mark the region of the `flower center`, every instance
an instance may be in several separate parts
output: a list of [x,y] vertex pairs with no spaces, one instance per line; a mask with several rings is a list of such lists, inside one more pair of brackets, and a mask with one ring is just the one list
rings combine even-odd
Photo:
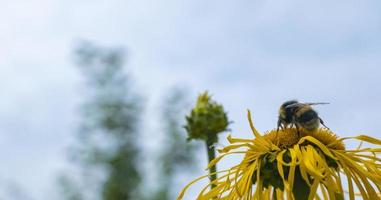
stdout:
[[[329,130],[324,128],[320,128],[314,131],[308,131],[303,129],[299,129],[299,135],[297,129],[295,128],[288,128],[281,130],[277,131],[276,129],[269,131],[264,134],[264,137],[269,140],[280,148],[283,149],[287,149],[292,147],[299,142],[299,140],[303,137],[307,136],[311,136],[318,140],[325,145],[331,145],[330,148],[338,150],[345,150],[345,147],[342,141],[338,141],[339,137],[336,134]],[[299,136],[300,133],[300,138]]]

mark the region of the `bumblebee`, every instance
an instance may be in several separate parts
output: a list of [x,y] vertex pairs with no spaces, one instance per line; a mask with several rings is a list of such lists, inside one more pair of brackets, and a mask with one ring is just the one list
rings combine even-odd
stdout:
[[319,128],[320,124],[329,129],[324,123],[322,119],[318,115],[316,111],[312,109],[312,105],[327,104],[322,102],[316,103],[301,103],[295,100],[291,100],[285,102],[280,106],[277,127],[278,132],[280,128],[282,129],[295,126],[297,130],[299,136],[300,136],[299,129],[301,127],[308,131],[313,131]]

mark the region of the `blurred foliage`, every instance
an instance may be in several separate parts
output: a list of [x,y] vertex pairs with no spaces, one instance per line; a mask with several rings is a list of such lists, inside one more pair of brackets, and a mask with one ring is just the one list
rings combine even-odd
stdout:
[[67,175],[61,175],[58,180],[58,185],[59,183],[61,193],[64,195],[64,199],[69,200],[83,200],[84,198],[82,192],[76,183]]
[[[141,112],[141,99],[131,88],[129,78],[125,73],[123,66],[124,60],[124,53],[122,49],[110,49],[98,47],[84,41],[76,50],[75,59],[85,78],[87,85],[84,95],[88,95],[82,107],[82,118],[80,130],[78,134],[78,143],[72,151],[73,160],[77,161],[81,169],[82,179],[77,183],[61,178],[61,185],[66,194],[66,199],[76,200],[87,199],[119,200],[138,199],[137,193],[141,178],[139,171],[138,161],[139,157],[138,144],[139,133],[138,128]],[[79,191],[74,191],[76,187],[68,187],[74,184],[78,184]]]
[[195,169],[195,145],[186,141],[186,133],[182,125],[185,123],[184,118],[185,113],[189,106],[187,100],[188,98],[184,89],[173,89],[166,97],[164,102],[162,105],[162,113],[161,118],[163,122],[164,134],[163,148],[160,154],[158,161],[160,164],[159,180],[156,182],[160,183],[157,194],[150,199],[161,200],[169,200],[174,199],[178,191],[174,191],[176,184],[176,176],[181,173],[183,175],[190,172]]
[[211,144],[215,143],[219,140],[217,134],[228,130],[229,121],[226,113],[222,105],[217,103],[211,99],[210,95],[206,91],[205,93],[200,94],[197,101],[196,106],[192,109],[190,114],[186,118],[187,123],[185,127],[188,133],[189,140],[194,139],[204,140]]
[[194,162],[194,146],[187,142],[185,129],[183,128],[185,112],[189,109],[186,92],[182,89],[173,89],[166,96],[161,105],[160,125],[164,128],[160,132],[165,134],[158,153],[146,156],[146,159],[155,159],[156,164],[152,171],[143,173],[151,175],[157,174],[157,184],[153,184],[153,190],[143,179],[142,154],[139,143],[144,141],[139,132],[142,112],[142,105],[140,96],[134,90],[129,78],[125,73],[123,66],[124,62],[124,54],[122,49],[114,49],[102,48],[95,46],[90,43],[84,42],[76,49],[75,60],[83,75],[86,85],[83,95],[86,97],[81,106],[81,118],[76,145],[71,150],[71,159],[76,162],[78,169],[73,173],[64,173],[58,180],[63,200],[127,200],[131,199],[138,200],[144,199],[149,200],[169,200],[174,199],[178,188],[174,187],[177,183],[177,177],[193,171]]

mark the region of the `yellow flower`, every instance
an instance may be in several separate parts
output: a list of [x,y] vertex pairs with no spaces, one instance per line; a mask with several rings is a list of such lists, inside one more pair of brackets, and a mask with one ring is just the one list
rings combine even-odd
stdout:
[[[351,200],[355,199],[355,195],[360,195],[365,200],[371,200],[378,199],[381,192],[381,159],[376,156],[381,152],[381,148],[361,148],[361,144],[358,149],[350,150],[345,148],[343,141],[349,139],[354,139],[376,145],[381,145],[381,141],[371,137],[363,135],[355,137],[340,138],[328,129],[319,129],[313,132],[302,130],[299,138],[296,129],[292,128],[277,131],[272,130],[262,135],[255,128],[251,120],[250,112],[248,113],[249,122],[255,139],[239,139],[228,136],[229,146],[219,150],[220,154],[217,158],[210,162],[208,168],[215,165],[225,156],[235,154],[243,154],[243,160],[237,165],[219,172],[219,178],[203,188],[196,199],[204,200],[211,199],[227,199],[232,200],[237,199],[254,200],[271,199],[309,199],[343,199],[346,194]],[[194,180],[185,187],[177,199],[182,199],[187,189],[195,182],[208,176],[207,175]],[[211,184],[216,186],[212,189],[208,189]],[[342,182],[345,177],[346,183]]]

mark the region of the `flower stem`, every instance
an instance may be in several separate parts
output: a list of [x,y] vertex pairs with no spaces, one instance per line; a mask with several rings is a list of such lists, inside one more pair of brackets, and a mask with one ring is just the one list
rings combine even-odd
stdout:
[[[215,157],[215,148],[213,144],[213,141],[209,140],[206,140],[206,145],[208,156],[208,163],[210,163]],[[212,174],[209,176],[210,182],[212,182],[217,179],[217,174],[214,173],[217,171],[216,166],[216,164],[209,169],[209,173]],[[211,184],[211,189],[212,189],[216,186],[215,184]]]
[[300,173],[300,170],[296,169],[298,170],[295,170],[295,175],[294,179],[293,192],[295,200],[308,200],[308,199],[310,192],[310,187],[305,181],[302,177]]

